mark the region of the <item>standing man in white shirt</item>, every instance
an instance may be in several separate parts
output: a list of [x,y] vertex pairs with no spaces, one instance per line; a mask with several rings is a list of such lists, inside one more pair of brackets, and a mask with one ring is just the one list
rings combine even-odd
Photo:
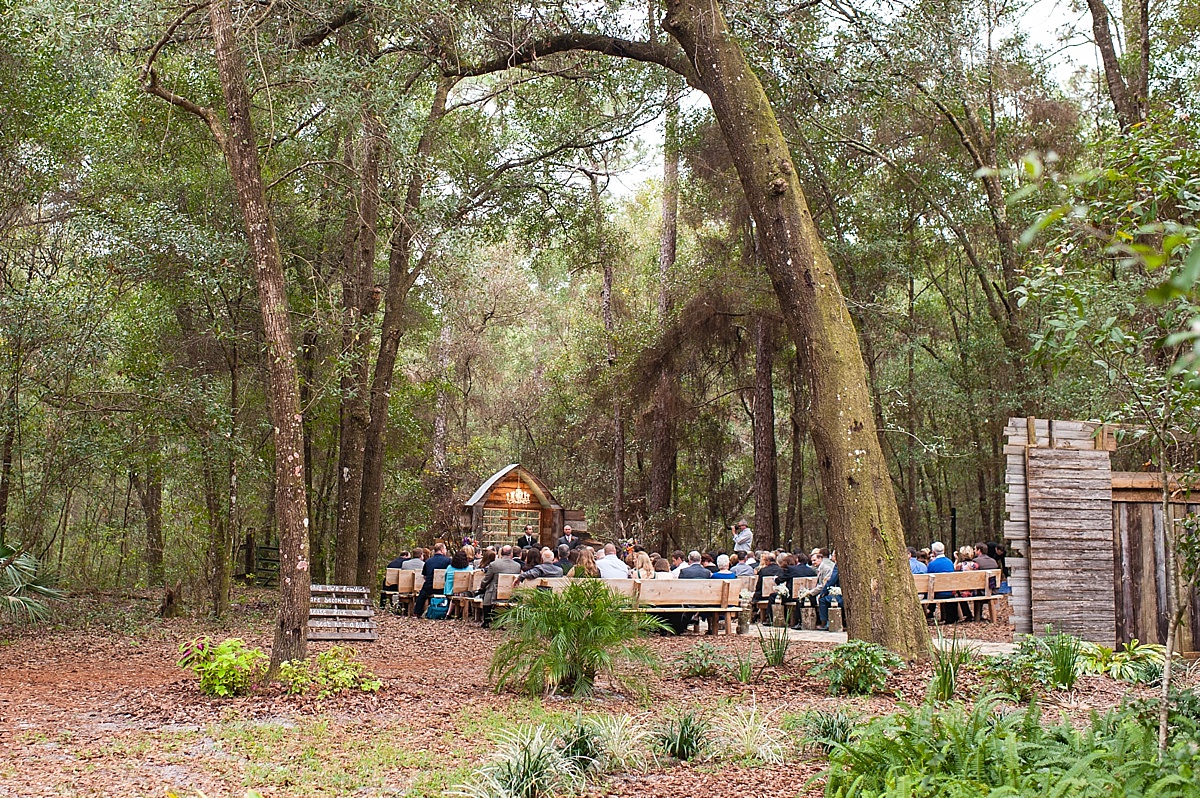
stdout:
[[748,526],[745,520],[741,520],[734,528],[733,541],[733,548],[735,552],[740,552],[744,551],[748,552],[753,550],[753,531]]
[[601,577],[607,579],[629,579],[629,569],[626,563],[618,557],[615,544],[609,543],[604,546],[604,556],[595,561]]

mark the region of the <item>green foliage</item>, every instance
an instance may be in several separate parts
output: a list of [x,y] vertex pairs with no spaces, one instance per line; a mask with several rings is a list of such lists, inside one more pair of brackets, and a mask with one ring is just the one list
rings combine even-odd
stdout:
[[261,649],[250,647],[240,638],[228,638],[215,646],[208,637],[201,637],[181,644],[179,666],[193,671],[199,677],[201,690],[208,696],[229,697],[248,693],[257,679],[263,675],[268,657]]
[[502,732],[499,748],[468,782],[450,793],[468,798],[549,798],[572,793],[584,784],[584,772],[576,760],[567,755],[562,748],[562,742],[549,726],[539,725],[528,729]]
[[1040,642],[1048,657],[1051,667],[1051,683],[1058,688],[1068,690],[1073,689],[1081,669],[1082,641],[1078,638],[1062,632],[1049,634],[1051,628],[1047,627],[1047,634]]
[[644,691],[645,685],[624,669],[633,666],[658,670],[658,658],[647,646],[634,642],[652,632],[667,628],[661,621],[647,614],[630,612],[631,600],[610,590],[599,580],[574,580],[560,593],[538,590],[524,591],[514,605],[499,615],[495,625],[508,634],[494,653],[489,673],[497,690],[514,689],[532,696],[566,693],[578,697],[591,694],[598,677],[606,678],[612,685],[636,692]]
[[1128,711],[1092,717],[1090,723],[1079,729],[1066,721],[1045,727],[1036,706],[1002,715],[987,698],[968,708],[961,704],[927,704],[872,721],[855,739],[832,750],[826,790],[828,798],[965,798],[976,796],[992,798],[1035,798],[1046,795],[1085,798],[1131,798],[1149,795],[1174,798],[1195,795],[1195,776],[1200,772],[1200,748],[1185,739],[1175,738],[1167,759],[1158,760],[1154,727]]
[[904,662],[896,654],[877,644],[861,640],[850,640],[829,651],[823,652],[814,657],[812,665],[808,671],[809,675],[829,678],[831,694],[870,695],[882,691],[892,670],[902,667]]
[[49,615],[48,601],[62,600],[64,594],[56,588],[54,577],[43,569],[38,560],[33,554],[0,543],[0,614],[15,622],[21,623],[47,619]]
[[1018,701],[1027,701],[1052,684],[1054,675],[1052,666],[1039,642],[1033,636],[1022,636],[1016,642],[1016,648],[1012,653],[986,656],[979,665],[979,671],[984,680],[986,692],[997,692]]
[[733,668],[732,664],[721,648],[709,642],[700,642],[678,654],[674,662],[682,677],[711,677],[725,674]]
[[712,750],[718,757],[767,764],[782,764],[785,750],[783,733],[773,725],[771,716],[758,709],[757,705],[753,703],[749,706],[733,706],[720,710],[713,723],[714,740]]
[[313,658],[283,662],[277,677],[289,694],[304,694],[315,688],[318,698],[325,698],[344,691],[355,690],[366,692],[377,692],[383,684],[357,659],[356,651],[348,646],[335,645]]
[[592,718],[591,721],[596,750],[596,767],[599,771],[607,773],[626,771],[633,772],[641,771],[649,764],[651,757],[649,753],[652,737],[652,729],[641,720],[625,714],[618,715],[604,714]]
[[735,653],[735,661],[731,671],[738,682],[745,684],[750,683],[753,678],[753,658],[750,651],[741,652],[740,650]]
[[786,627],[772,627],[770,632],[764,635],[760,628],[759,635],[759,645],[766,661],[766,665],[770,667],[779,667],[784,665],[791,642]]
[[703,758],[709,750],[713,728],[711,721],[696,710],[680,710],[666,719],[653,732],[653,742],[665,755],[683,761],[688,761]]
[[1080,666],[1084,672],[1108,676],[1114,679],[1133,683],[1152,682],[1161,678],[1165,654],[1165,647],[1157,644],[1142,644],[1135,639],[1114,649],[1106,646],[1084,642],[1081,654]]
[[960,669],[969,663],[975,652],[971,645],[954,637],[947,647],[939,632],[939,644],[933,647],[933,663],[934,673],[928,689],[929,699],[936,701],[949,701],[956,695],[958,684],[958,677]]
[[836,747],[848,744],[857,735],[860,724],[860,717],[839,707],[831,710],[821,709],[812,709],[786,719],[783,728],[800,732],[802,747],[815,749],[823,753],[827,754]]

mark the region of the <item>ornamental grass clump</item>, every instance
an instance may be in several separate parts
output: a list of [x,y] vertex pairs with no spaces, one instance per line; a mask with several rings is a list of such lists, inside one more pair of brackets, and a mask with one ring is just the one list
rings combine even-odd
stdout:
[[760,710],[753,703],[750,707],[738,706],[721,712],[714,721],[713,728],[714,743],[712,753],[722,758],[758,762],[766,764],[782,764],[785,752],[785,738],[781,730],[774,725],[771,715]]
[[536,727],[501,732],[499,748],[468,782],[449,793],[467,798],[550,798],[574,793],[585,785],[585,769],[563,751],[563,742],[550,726],[540,725]]
[[974,648],[968,644],[959,640],[956,635],[947,646],[939,630],[938,644],[933,649],[933,665],[934,673],[928,688],[929,699],[936,701],[950,701],[957,692],[960,670],[969,663],[974,654]]
[[877,644],[855,639],[839,645],[831,650],[816,655],[808,672],[810,676],[825,677],[830,681],[830,694],[871,695],[879,692],[885,687],[888,676],[895,670],[903,666],[903,662],[898,655]]
[[598,679],[603,678],[612,686],[641,694],[647,688],[628,670],[640,668],[658,671],[661,665],[654,652],[638,641],[650,633],[668,629],[660,620],[644,613],[630,612],[632,600],[611,590],[600,580],[574,580],[567,588],[558,593],[545,590],[522,591],[515,604],[498,616],[495,626],[508,634],[494,653],[489,673],[497,692],[512,689],[534,697],[560,693],[583,698],[594,691]]
[[713,729],[712,724],[704,715],[694,711],[682,710],[664,720],[653,734],[653,741],[658,749],[667,756],[682,761],[701,759],[708,753]]
[[699,677],[708,678],[716,676],[721,676],[732,670],[732,664],[729,659],[719,647],[709,642],[700,642],[685,650],[676,656],[673,664],[678,668],[680,677]]
[[764,656],[766,667],[780,667],[784,665],[790,646],[791,641],[786,627],[772,627],[771,632],[764,635],[760,629],[759,636],[759,646]]
[[821,709],[813,709],[787,719],[784,725],[785,730],[792,730],[800,732],[800,746],[827,754],[837,746],[845,745],[853,739],[859,729],[860,717],[839,707],[831,710]]

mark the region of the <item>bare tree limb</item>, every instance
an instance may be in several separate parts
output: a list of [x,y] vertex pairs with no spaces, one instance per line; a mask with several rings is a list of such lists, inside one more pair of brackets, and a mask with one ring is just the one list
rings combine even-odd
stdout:
[[227,136],[217,113],[212,108],[201,106],[164,88],[159,82],[156,70],[150,68],[144,77],[143,89],[147,92],[156,96],[198,117],[206,123],[223,152],[226,150]]

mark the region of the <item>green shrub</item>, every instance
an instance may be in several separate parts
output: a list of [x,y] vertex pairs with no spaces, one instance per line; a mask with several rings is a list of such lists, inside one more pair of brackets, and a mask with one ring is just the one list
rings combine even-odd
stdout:
[[1081,662],[1082,671],[1100,675],[1105,675],[1117,680],[1135,683],[1150,683],[1160,680],[1165,656],[1165,647],[1154,644],[1142,644],[1135,639],[1115,649],[1090,643],[1083,643]]
[[980,664],[979,671],[985,683],[983,691],[1001,694],[1019,702],[1028,701],[1038,692],[1049,688],[1053,679],[1053,668],[1042,646],[1032,636],[1023,636],[1018,640],[1016,649],[1012,653],[984,657]]
[[1175,740],[1166,758],[1158,760],[1154,725],[1142,722],[1130,712],[1116,712],[1093,717],[1090,723],[1078,729],[1066,721],[1044,727],[1036,706],[1001,715],[991,700],[984,699],[969,709],[958,703],[928,704],[871,721],[854,740],[831,751],[825,794],[829,798],[1049,798],[1139,798],[1152,795],[1162,798],[1193,798],[1197,793],[1195,780],[1200,773],[1200,749],[1185,740]]
[[575,580],[561,593],[539,590],[523,591],[514,605],[498,616],[495,625],[508,634],[494,653],[489,673],[497,691],[513,688],[532,696],[566,693],[579,697],[592,693],[597,678],[603,676],[615,686],[642,693],[646,685],[621,669],[630,665],[659,670],[658,658],[649,648],[635,641],[651,632],[668,628],[660,620],[644,613],[629,612],[631,600],[609,589],[601,580]]
[[348,690],[358,690],[364,692],[374,692],[379,690],[383,684],[357,659],[357,654],[352,647],[336,645],[312,659],[288,661],[281,665],[277,678],[289,694],[304,694],[316,687],[318,698],[324,698]]
[[666,755],[682,761],[688,761],[701,758],[708,752],[712,730],[712,724],[705,716],[693,711],[681,711],[665,720],[653,733],[653,740],[657,747]]
[[562,742],[548,726],[540,725],[534,728],[501,733],[500,747],[474,775],[471,780],[450,793],[468,798],[549,798],[575,792],[585,783],[584,773],[579,764],[563,751]]
[[719,647],[709,642],[700,642],[678,654],[674,662],[682,677],[711,677],[725,674],[732,669],[732,664]]
[[249,692],[254,682],[263,675],[268,657],[261,649],[249,647],[240,638],[228,638],[215,646],[208,637],[200,637],[184,643],[180,647],[181,657],[178,662],[179,666],[193,671],[199,677],[201,690],[207,695],[223,697],[243,695]]
[[32,553],[0,543],[0,615],[16,623],[22,623],[43,620],[49,617],[49,609],[46,602],[62,600],[65,594],[55,587],[55,578]]
[[772,631],[765,635],[759,630],[759,645],[768,667],[778,667],[784,665],[791,641],[786,627],[772,627]]
[[949,646],[945,646],[939,631],[939,644],[933,648],[933,660],[934,674],[929,686],[928,695],[933,701],[949,701],[956,695],[958,684],[958,677],[960,669],[969,662],[974,654],[974,649],[968,644],[961,641],[955,636],[951,641]]
[[860,640],[850,640],[829,651],[818,654],[808,672],[812,676],[829,678],[831,694],[872,695],[882,690],[892,670],[902,667],[903,662],[897,655],[880,645]]

